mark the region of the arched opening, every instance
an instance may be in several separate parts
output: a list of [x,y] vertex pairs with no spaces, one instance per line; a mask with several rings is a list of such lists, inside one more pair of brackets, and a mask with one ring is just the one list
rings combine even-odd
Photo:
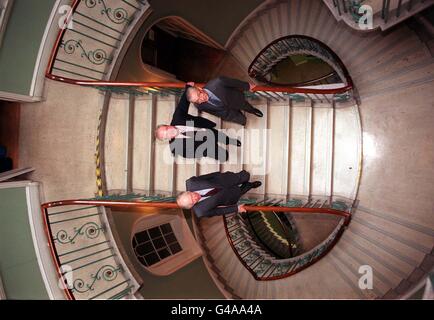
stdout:
[[217,66],[224,58],[225,52],[221,46],[209,37],[204,34],[186,21],[178,17],[167,17],[154,24],[148,31],[143,39],[141,47],[141,58],[143,63],[170,74],[179,80],[185,81],[206,82],[209,78],[214,69],[209,66]]
[[317,84],[322,84],[337,83],[341,82],[338,75],[329,64],[317,57],[307,54],[294,54],[284,59],[275,65],[272,68],[265,78],[266,82],[277,85],[284,85],[295,86]]
[[304,36],[287,36],[274,41],[264,48],[255,58],[249,67],[248,71],[250,76],[263,83],[279,86],[291,86],[295,87],[323,85],[347,85],[351,80],[345,67],[341,61],[333,51],[321,42],[312,38]]

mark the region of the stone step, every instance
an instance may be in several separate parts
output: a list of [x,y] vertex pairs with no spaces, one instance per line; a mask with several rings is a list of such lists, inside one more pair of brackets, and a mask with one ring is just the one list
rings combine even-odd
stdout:
[[102,208],[91,206],[66,206],[62,207],[49,209],[48,219],[51,233],[64,281],[69,287],[75,299],[120,299],[129,296],[138,289],[138,284],[129,272],[128,268],[123,261],[116,247],[105,217],[105,212]]
[[128,128],[127,124],[128,106],[129,100],[121,97],[111,97],[106,125],[105,146],[105,158],[106,182],[108,190],[126,190],[127,149],[127,132]]
[[77,80],[100,80],[107,79],[112,64],[124,41],[125,37],[134,25],[138,18],[149,8],[143,4],[135,1],[130,2],[126,1],[119,2],[110,0],[111,1],[81,1],[78,5],[72,17],[71,21],[63,35],[59,49],[56,53],[52,73],[56,75]]

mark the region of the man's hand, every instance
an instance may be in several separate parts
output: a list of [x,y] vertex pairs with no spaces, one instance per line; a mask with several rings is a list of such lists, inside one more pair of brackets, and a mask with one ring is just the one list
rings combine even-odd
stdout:
[[252,91],[253,93],[253,91],[257,86],[257,85],[253,83],[249,83],[251,93]]
[[195,82],[187,82],[186,85],[189,86],[194,87],[195,86]]
[[245,205],[243,204],[238,206],[238,212],[240,213],[244,213],[248,211],[245,209]]

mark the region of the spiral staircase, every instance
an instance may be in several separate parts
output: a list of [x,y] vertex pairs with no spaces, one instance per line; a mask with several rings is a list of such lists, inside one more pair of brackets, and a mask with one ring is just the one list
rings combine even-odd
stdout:
[[372,26],[367,30],[380,28],[383,31],[387,30],[404,21],[410,17],[429,7],[432,3],[429,1],[420,0],[422,1],[405,1],[400,0],[396,1],[386,0],[361,0],[357,1],[337,0],[327,0],[323,2],[331,9],[337,21],[343,21],[352,28],[359,30],[359,25],[360,17],[367,13],[366,9],[360,7],[365,6],[369,6],[373,16]]
[[[202,114],[242,140],[242,149],[231,146],[229,162],[221,163],[208,159],[198,160],[172,159],[168,146],[154,141],[153,132],[158,124],[169,123],[183,85],[179,83],[113,83],[127,44],[140,24],[151,12],[146,1],[129,0],[109,11],[109,1],[75,1],[72,6],[79,23],[75,33],[68,30],[60,34],[47,77],[65,83],[65,89],[75,84],[98,89],[100,106],[96,150],[97,196],[93,201],[127,201],[140,197],[149,203],[172,204],[174,195],[185,189],[184,181],[194,175],[218,171],[246,170],[263,183],[261,188],[247,194],[244,200],[254,208],[263,205],[286,210],[285,214],[298,231],[292,239],[286,239],[267,228],[266,219],[254,223],[236,213],[227,216],[193,220],[194,235],[202,251],[202,258],[212,279],[225,297],[236,299],[348,298],[353,299],[399,298],[420,282],[432,270],[434,259],[433,248],[432,201],[421,194],[416,213],[406,203],[397,203],[390,186],[391,172],[406,162],[405,152],[397,152],[395,161],[387,154],[375,162],[371,137],[391,132],[388,123],[376,128],[371,121],[378,116],[384,116],[385,121],[397,121],[397,114],[379,108],[394,102],[401,114],[408,115],[414,95],[418,105],[433,99],[434,59],[413,30],[404,24],[395,25],[385,32],[385,26],[365,34],[339,21],[342,13],[337,2],[309,0],[265,1],[239,25],[225,46],[246,72],[270,44],[291,35],[314,39],[335,53],[349,74],[341,74],[346,86],[321,84],[302,88],[279,89],[263,86],[248,95],[251,102],[265,114],[263,118],[249,118],[245,128]],[[72,283],[65,296],[72,299],[109,298],[135,298],[141,280],[124,260],[125,255],[106,215],[112,204],[104,202],[91,209],[69,202],[74,209],[51,212],[52,206],[44,207],[49,239],[57,266],[70,265],[80,270],[80,281]],[[358,286],[360,265],[369,265],[373,268],[374,284],[373,290],[363,290]],[[321,225],[324,231],[313,243],[303,237],[302,228],[310,224]],[[256,238],[252,228],[259,223],[267,235],[269,242],[265,244]],[[335,210],[351,215],[351,223],[338,217],[324,214],[327,210]],[[291,256],[282,256],[285,249],[295,249]],[[384,170],[385,178],[373,178],[372,174],[380,176]],[[432,1],[421,1],[424,9]],[[67,279],[68,270],[59,273]],[[405,196],[404,191],[398,187],[398,194]],[[53,219],[66,214],[66,219]],[[267,214],[258,209],[256,215]],[[304,208],[312,214],[299,212]],[[198,111],[190,106],[192,114]]]

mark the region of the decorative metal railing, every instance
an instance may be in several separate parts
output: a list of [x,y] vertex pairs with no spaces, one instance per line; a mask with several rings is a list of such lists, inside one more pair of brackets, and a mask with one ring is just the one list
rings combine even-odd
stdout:
[[58,271],[59,283],[63,286],[67,298],[72,300],[115,299],[120,299],[133,296],[140,286],[131,274],[125,264],[115,243],[105,216],[105,208],[96,203],[83,206],[77,205],[73,202],[62,202],[41,205],[46,228],[46,232],[53,259]]
[[[131,32],[132,27],[149,8],[149,4],[144,0],[120,0],[115,7],[109,5],[107,0],[75,0],[68,15],[65,19],[64,27],[60,30],[50,58],[46,73],[46,78],[70,84],[92,87],[101,90],[109,90],[116,93],[143,95],[151,94],[166,95],[174,94],[178,96],[186,84],[179,82],[123,82],[111,81],[116,74],[114,66],[118,61],[124,40]],[[344,87],[326,87],[316,86],[300,88],[295,86],[260,86],[245,95],[250,99],[265,99],[273,101],[278,101],[291,99],[296,101],[311,100],[324,102],[347,101],[353,97],[353,88],[351,83]]]
[[[279,259],[270,255],[256,245],[254,240],[246,230],[245,221],[237,214],[225,216],[224,221],[228,239],[235,253],[241,262],[245,267],[253,276],[257,281],[266,281],[275,280],[288,277],[303,270],[319,260],[328,253],[337,242],[342,234],[346,225],[345,218],[341,219],[336,227],[330,235],[321,243],[311,250],[301,255],[286,259]],[[290,212],[299,212],[299,208],[292,208]],[[322,213],[322,209],[317,209],[316,213]],[[261,209],[257,211],[263,212]]]
[[[314,39],[304,36],[287,36],[275,40],[262,50],[253,60],[249,67],[248,72],[251,77],[263,82],[268,83],[275,84],[267,78],[275,66],[288,57],[301,54],[309,56],[313,56],[322,60],[328,64],[334,69],[335,73],[340,79],[337,83],[342,83],[346,86],[352,86],[352,81],[344,65],[334,52],[325,45]],[[312,83],[321,82],[322,78],[327,79],[330,75],[325,76],[318,79],[314,79],[306,83]],[[305,84],[292,84],[298,87]]]
[[333,4],[334,6],[337,10],[340,16],[344,13],[347,13],[352,16],[354,22],[358,22],[360,18],[359,10],[365,0],[333,0]]
[[[114,250],[116,245],[112,243],[103,235],[109,231],[108,226],[101,222],[100,218],[106,208],[156,208],[165,209],[178,208],[174,197],[129,194],[121,196],[115,195],[78,200],[69,200],[47,203],[42,205],[46,228],[53,259],[59,271],[59,277],[66,280],[65,291],[69,299],[121,298],[131,294],[137,286],[124,265],[118,262],[120,258]],[[350,223],[351,215],[347,206],[342,207],[343,203],[334,203],[330,206],[315,207],[315,205],[296,206],[302,203],[298,200],[294,199],[284,202],[274,199],[261,201],[250,199],[243,199],[239,202],[246,204],[247,215],[251,212],[263,212],[273,214],[277,212],[296,212],[308,214],[319,213],[341,217],[339,224],[329,237],[315,248],[301,255],[287,259],[277,259],[268,254],[257,245],[247,230],[244,220],[237,214],[228,215],[223,217],[228,239],[236,255],[257,280],[270,280],[287,277],[309,266],[326,254],[338,240],[345,228]],[[75,209],[52,212],[53,208],[77,206],[79,208]],[[95,266],[100,263],[99,269]]]
[[306,201],[292,198],[284,203],[281,199],[266,199],[262,200],[248,199],[240,201],[249,205],[249,211],[264,214],[274,214],[278,212],[294,213],[298,212],[308,214],[316,213],[319,214],[329,214],[341,217],[337,225],[331,234],[322,242],[314,248],[302,254],[285,259],[270,255],[270,251],[266,251],[261,248],[256,239],[251,233],[247,220],[237,213],[225,216],[224,221],[227,236],[233,250],[247,270],[251,273],[256,280],[264,281],[280,279],[290,276],[301,271],[316,262],[328,253],[337,242],[347,226],[350,222],[351,216],[351,206],[342,201],[336,201],[330,204],[327,200],[313,199]]
[[356,27],[364,13],[359,12],[360,7],[365,4],[371,6],[373,15],[373,29],[379,26],[384,30],[394,25],[398,22],[402,21],[402,18],[407,18],[433,4],[434,1],[430,0],[398,0],[394,1],[388,0],[377,1],[359,0],[332,0],[332,4],[338,15],[343,16],[347,15]]
[[57,37],[54,48],[49,61],[46,74],[48,78],[59,81],[70,78],[77,80],[89,80],[96,81],[107,79],[127,34],[134,22],[150,7],[146,0],[123,0],[115,2],[104,0],[74,0]]

